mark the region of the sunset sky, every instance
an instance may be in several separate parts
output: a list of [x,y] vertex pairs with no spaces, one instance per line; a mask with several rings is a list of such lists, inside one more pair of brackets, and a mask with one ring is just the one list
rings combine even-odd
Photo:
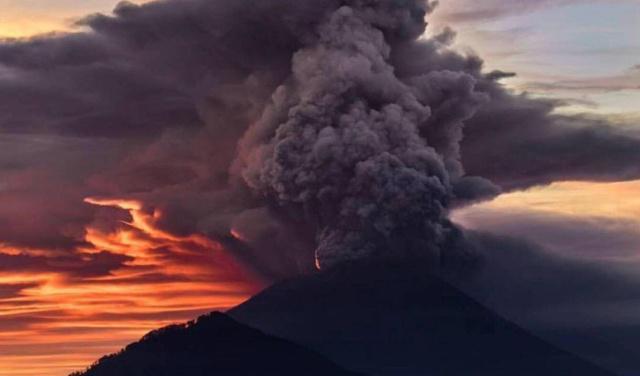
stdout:
[[[265,274],[280,275],[280,270],[251,270],[226,250],[226,243],[239,240],[257,241],[242,232],[243,220],[232,229],[219,230],[218,218],[209,219],[207,229],[193,234],[177,206],[207,211],[197,203],[207,195],[176,199],[181,205],[164,200],[176,189],[172,184],[186,176],[185,165],[195,172],[194,190],[216,183],[206,165],[191,164],[190,157],[197,152],[183,145],[166,155],[163,146],[177,144],[175,134],[162,134],[160,141],[136,156],[127,155],[122,135],[140,135],[124,126],[117,135],[96,131],[90,142],[84,137],[86,128],[76,127],[61,135],[1,129],[0,144],[0,376],[60,376],[79,369],[159,326],[191,319],[202,313],[234,306],[266,285]],[[486,71],[497,69],[518,74],[503,82],[517,92],[525,91],[535,97],[553,98],[564,103],[555,111],[606,120],[628,134],[637,135],[640,130],[640,5],[637,0],[445,0],[431,18],[429,33],[436,34],[449,25],[459,33],[455,47],[461,51],[475,51],[486,60]],[[454,220],[467,228],[523,237],[565,257],[618,266],[621,272],[640,280],[640,181],[606,182],[559,182],[515,192],[452,213]],[[0,37],[7,40],[29,38],[40,34],[84,30],[75,23],[86,14],[113,10],[116,0],[0,0]],[[153,194],[151,202],[132,194],[154,184],[164,184],[167,188]],[[178,88],[163,105],[179,107],[184,94]],[[125,162],[103,175],[94,173],[117,159]],[[171,159],[170,170],[157,170],[156,160]],[[36,117],[28,129],[38,129],[45,120]],[[0,63],[0,78],[14,74]],[[256,212],[243,219],[248,222],[264,214]],[[628,302],[640,314],[640,301]],[[180,121],[188,122],[188,115],[177,114]],[[205,159],[214,153],[207,149],[201,157]],[[0,113],[0,121],[11,117]],[[214,196],[216,202],[228,199]]]

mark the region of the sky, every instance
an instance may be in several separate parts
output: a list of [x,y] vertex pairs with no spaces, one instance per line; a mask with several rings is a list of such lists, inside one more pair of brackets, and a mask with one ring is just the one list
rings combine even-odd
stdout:
[[447,24],[453,24],[460,35],[460,44],[479,51],[491,68],[519,73],[510,83],[516,88],[540,95],[561,97],[575,100],[567,110],[595,112],[605,114],[637,114],[638,92],[640,77],[636,64],[640,57],[640,41],[637,37],[639,31],[640,7],[636,1],[617,0],[591,1],[587,0],[559,1],[515,1],[506,6],[499,1],[490,1],[477,5],[465,0],[443,1],[433,26],[437,28]]
[[[484,1],[480,4],[471,0],[452,0],[442,2],[432,21],[432,33],[450,24],[458,34],[458,48],[475,50],[484,58],[489,68],[518,73],[506,83],[516,91],[527,92],[535,96],[565,100],[567,105],[555,110],[564,113],[588,113],[612,119],[616,125],[634,131],[640,111],[640,38],[640,4],[633,0],[502,1],[498,0]],[[493,217],[514,211],[531,212],[575,218],[597,219],[602,218],[620,220],[632,231],[639,230],[637,218],[639,213],[634,197],[640,190],[640,181],[613,184],[561,182],[527,191],[504,195],[492,202],[481,204],[457,214],[470,227],[483,228],[483,214],[494,213]],[[502,222],[502,226],[492,225],[492,232],[507,233],[514,230]],[[627,254],[633,255],[633,246]]]
[[[68,259],[45,249],[25,251],[2,246],[3,267],[0,276],[1,289],[0,375],[64,375],[89,365],[102,354],[110,353],[153,329],[173,323],[186,321],[212,310],[222,310],[240,303],[259,289],[263,284],[244,271],[224,253],[220,245],[199,237],[176,237],[153,228],[152,219],[140,211],[138,203],[122,201],[114,202],[87,199],[87,204],[106,208],[117,208],[131,214],[132,221],[125,220],[119,225],[107,230],[92,226],[86,228],[86,243],[77,250],[84,261]],[[110,270],[119,262],[109,258],[125,258],[129,266],[126,270]],[[96,270],[87,270],[88,264],[94,264]],[[11,260],[5,255],[22,255]],[[30,262],[43,255],[42,262]]]
[[[192,164],[190,146],[174,145],[185,135],[169,131],[137,155],[129,155],[124,135],[140,136],[125,125],[114,134],[99,133],[88,142],[82,118],[74,119],[69,132],[63,134],[37,133],[46,120],[35,115],[25,127],[34,133],[5,130],[0,140],[0,225],[5,229],[0,232],[0,376],[28,375],[57,376],[81,369],[102,355],[116,350],[152,329],[170,323],[185,321],[205,312],[235,306],[266,285],[265,275],[287,274],[270,264],[268,273],[251,269],[224,248],[238,239],[248,243],[266,240],[250,232],[267,214],[259,208],[235,218],[229,237],[203,235],[172,221],[177,217],[188,217],[183,208],[206,211],[197,201],[168,202],[175,188],[170,183],[185,178],[185,166],[208,179],[195,180],[194,191],[214,182],[206,165]],[[475,51],[486,61],[486,69],[518,73],[502,82],[511,90],[562,103],[553,113],[574,114],[608,122],[625,134],[637,134],[640,115],[640,3],[633,0],[488,0],[444,0],[430,19],[429,34],[436,35],[449,25],[458,33],[454,48],[462,52]],[[579,181],[556,181],[500,195],[494,199],[454,211],[452,219],[466,228],[533,241],[561,257],[619,268],[619,273],[635,278],[634,267],[639,266],[640,224],[640,181],[589,181],[629,179],[583,179]],[[89,13],[109,12],[117,3],[109,0],[0,0],[0,36],[8,43],[42,34],[86,30],[76,22]],[[185,99],[182,88],[174,89],[162,81],[153,89],[170,95],[161,105],[173,109]],[[124,183],[128,192],[142,191],[149,185],[164,184],[167,188],[149,197],[121,196]],[[232,197],[201,195],[197,199],[209,199],[233,207]],[[207,218],[206,229],[219,227],[220,218]],[[123,88],[116,84],[104,90],[119,96]],[[45,115],[60,115],[54,105],[46,108]],[[186,123],[190,118],[177,111],[171,115]],[[15,74],[0,64],[0,76]],[[78,104],[88,106],[102,99],[97,97]],[[107,168],[111,172],[102,177],[93,171]],[[11,120],[11,114],[1,114],[0,121]],[[117,168],[110,165],[114,159],[124,162]],[[625,302],[640,310],[640,301]],[[91,76],[77,86],[91,85]],[[156,161],[166,162],[171,157],[170,169]],[[213,153],[210,149],[201,156],[205,160]],[[174,149],[165,156],[167,144]],[[99,114],[89,120],[100,122]],[[268,239],[279,246],[279,239]],[[55,98],[62,101],[66,92]]]

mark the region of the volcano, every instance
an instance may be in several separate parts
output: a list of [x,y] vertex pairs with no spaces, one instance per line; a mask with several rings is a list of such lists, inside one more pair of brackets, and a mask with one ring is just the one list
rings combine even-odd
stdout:
[[603,376],[612,374],[572,354],[559,349],[529,333],[486,308],[416,263],[383,261],[385,262],[362,262],[333,269],[329,271],[277,284],[230,311],[230,315],[239,321],[273,335],[285,338],[313,349],[349,369],[372,375],[425,375],[460,376],[465,375],[544,376]]
[[150,375],[158,376],[245,375],[347,375],[510,376],[613,376],[613,374],[542,340],[496,314],[449,284],[420,262],[368,260],[345,265],[276,284],[225,314],[213,313],[185,325],[175,325],[151,333],[138,342],[128,346],[120,353],[103,358],[87,371],[73,376],[127,376]]

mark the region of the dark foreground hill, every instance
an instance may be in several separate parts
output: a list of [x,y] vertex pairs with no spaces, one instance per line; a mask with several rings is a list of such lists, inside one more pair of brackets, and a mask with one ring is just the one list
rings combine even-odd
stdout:
[[611,374],[571,354],[558,349],[493,313],[445,282],[426,273],[422,267],[403,263],[376,263],[372,262],[346,267],[275,285],[228,313],[237,320],[264,331],[309,347],[350,369],[373,375],[490,376],[611,376]]
[[339,375],[356,375],[342,369],[316,353],[284,340],[269,336],[240,324],[222,313],[213,313],[185,325],[174,325],[152,332],[136,343],[129,345],[120,353],[103,358],[88,370],[74,376],[201,376],[232,375]]

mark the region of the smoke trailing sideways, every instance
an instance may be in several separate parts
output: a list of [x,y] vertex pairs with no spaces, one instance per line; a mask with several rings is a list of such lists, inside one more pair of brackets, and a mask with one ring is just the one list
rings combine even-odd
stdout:
[[[554,114],[560,102],[513,94],[498,82],[511,73],[484,72],[481,58],[451,49],[455,34],[451,29],[426,37],[426,20],[437,3],[417,0],[167,0],[138,5],[122,2],[110,16],[97,14],[78,21],[85,31],[0,42],[0,128],[5,134],[40,137],[64,152],[65,163],[39,158],[38,168],[48,172],[36,178],[76,182],[67,203],[56,202],[56,208],[82,205],[78,197],[118,197],[140,202],[144,211],[163,213],[153,217],[154,225],[176,235],[203,234],[219,241],[269,279],[301,271],[315,262],[321,269],[365,257],[424,257],[437,265],[473,259],[462,232],[447,219],[450,208],[496,196],[503,190],[518,189],[563,179],[616,180],[640,177],[640,141],[600,119]],[[93,217],[75,215],[73,224],[61,223],[59,214],[42,227],[58,242],[75,237]],[[34,153],[24,153],[14,141],[13,165],[33,165]],[[47,194],[36,189],[10,198],[27,202]],[[21,237],[8,228],[0,236],[20,247]],[[82,140],[82,149],[64,148],[71,140]],[[11,178],[14,167],[1,165],[2,173]],[[606,164],[598,156],[608,154]]]

